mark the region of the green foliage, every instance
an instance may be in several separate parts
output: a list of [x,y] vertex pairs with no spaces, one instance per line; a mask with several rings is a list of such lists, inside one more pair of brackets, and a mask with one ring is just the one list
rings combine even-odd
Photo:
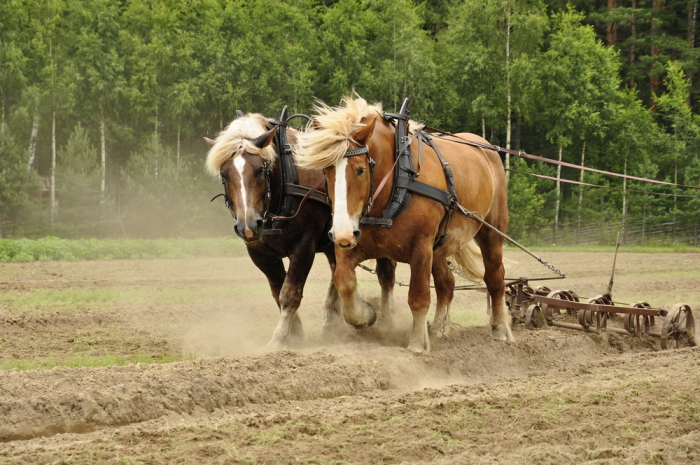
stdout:
[[75,240],[46,237],[39,239],[0,239],[0,262],[22,262],[56,260],[64,261],[83,260],[109,260],[120,259],[165,258],[220,257],[240,256],[246,253],[245,245],[237,238],[197,239],[161,239],[155,240],[133,239],[87,239]]
[[[509,222],[508,233],[521,243],[527,243],[532,241],[538,229],[549,222],[543,209],[545,199],[541,191],[551,189],[552,181],[533,178],[517,173],[511,173],[508,189]],[[523,159],[516,159],[511,165],[513,169],[527,173],[535,172]]]
[[[185,3],[172,0],[113,2],[106,0],[0,1],[0,75],[1,135],[0,232],[1,236],[124,237],[191,237],[229,234],[230,218],[220,204],[206,204],[221,188],[201,167],[207,149],[200,136],[212,137],[229,123],[237,109],[276,117],[287,104],[292,112],[311,112],[315,97],[331,105],[354,91],[392,112],[409,96],[413,118],[447,130],[483,134],[493,143],[555,158],[563,147],[563,160],[580,164],[585,149],[586,166],[689,184],[700,184],[700,141],[698,116],[700,89],[698,50],[688,34],[695,23],[688,2],[646,3],[609,8],[605,2],[446,0],[427,2],[416,0],[193,0]],[[612,221],[631,216],[653,222],[698,222],[699,200],[614,192],[562,185],[560,218],[566,223]],[[514,174],[511,178],[511,232],[524,239],[544,221],[552,221],[556,202],[552,183]],[[47,212],[53,133],[57,150],[56,187],[59,203],[55,219]],[[622,188],[622,180],[586,173],[584,181]],[[518,163],[519,170],[553,175],[544,164]],[[628,182],[626,188],[672,193],[669,188]],[[33,125],[38,128],[34,161],[28,158]],[[564,168],[561,177],[580,180],[580,172]],[[619,31],[617,40],[606,35],[610,24]]]

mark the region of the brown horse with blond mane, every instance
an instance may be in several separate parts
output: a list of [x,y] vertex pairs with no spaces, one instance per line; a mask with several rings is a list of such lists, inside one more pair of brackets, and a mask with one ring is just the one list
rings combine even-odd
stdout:
[[[246,243],[248,254],[254,263],[266,276],[274,299],[280,311],[279,321],[269,345],[278,347],[299,341],[305,337],[297,310],[301,302],[304,286],[317,252],[325,254],[333,271],[335,265],[334,245],[328,239],[328,227],[332,212],[327,204],[317,201],[296,201],[294,218],[283,222],[280,229],[270,230],[272,223],[267,213],[277,212],[283,195],[282,189],[309,188],[324,177],[320,170],[298,170],[299,185],[283,184],[279,151],[273,142],[274,136],[279,127],[260,114],[246,114],[236,119],[214,140],[204,138],[210,147],[206,162],[207,172],[221,180],[224,186],[224,198],[235,222],[234,231]],[[392,308],[395,264],[388,259],[377,261],[377,273],[382,291],[382,309],[388,322],[392,315]],[[324,304],[323,333],[332,337],[343,323],[340,313],[340,303],[335,286],[331,281]],[[286,134],[291,145],[295,144],[297,132],[292,128],[287,128]],[[373,324],[376,317],[373,308],[367,307],[373,315],[366,325]],[[289,267],[285,270],[282,258],[289,258]],[[265,232],[275,232],[269,236]]]
[[[393,219],[393,227],[377,227],[360,221],[362,216],[378,219],[391,200],[394,180],[395,126],[378,105],[368,105],[364,99],[345,97],[341,107],[332,108],[322,104],[318,105],[310,130],[300,136],[295,151],[297,165],[308,169],[323,169],[327,178],[328,191],[333,207],[333,223],[330,234],[336,245],[336,264],[333,279],[341,298],[345,321],[356,326],[366,324],[371,315],[357,298],[355,267],[366,259],[389,258],[409,265],[411,272],[408,300],[413,316],[413,325],[407,347],[417,353],[430,351],[427,315],[430,302],[430,274],[434,279],[437,297],[436,315],[429,331],[437,336],[448,336],[450,329],[449,307],[453,298],[455,281],[448,263],[448,257],[464,273],[475,280],[484,279],[492,302],[491,336],[496,339],[514,341],[504,300],[504,269],[502,260],[503,238],[476,221],[455,212],[449,225],[449,233],[442,244],[436,241],[445,231],[446,207],[434,199],[414,193],[401,213]],[[450,142],[449,138],[433,137],[431,143],[436,145],[454,173],[454,186],[459,203],[505,233],[508,224],[507,189],[505,173],[500,158],[496,152]],[[444,191],[448,188],[445,171],[437,153],[430,145],[419,146],[419,139],[410,138],[411,152],[422,182]],[[482,138],[473,134],[457,135],[485,143]],[[373,187],[385,183],[384,189]]]

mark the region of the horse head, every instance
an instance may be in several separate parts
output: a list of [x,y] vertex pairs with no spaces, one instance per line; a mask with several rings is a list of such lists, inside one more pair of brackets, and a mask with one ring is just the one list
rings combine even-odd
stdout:
[[205,139],[211,148],[207,157],[207,169],[211,174],[219,176],[224,186],[227,205],[231,210],[235,220],[234,232],[249,245],[255,245],[261,241],[265,219],[270,200],[268,197],[271,167],[275,159],[275,152],[271,145],[277,126],[267,130],[266,120],[260,115],[248,115],[232,122],[227,129],[220,134],[215,141]]
[[383,137],[385,132],[381,130],[382,137],[374,137],[375,127],[382,126],[381,107],[367,104],[365,100],[347,97],[343,99],[344,106],[335,108],[324,106],[316,107],[319,115],[315,117],[309,130],[299,138],[295,153],[295,158],[300,167],[323,169],[327,180],[327,192],[332,202],[333,223],[328,236],[341,248],[352,248],[356,246],[360,237],[360,218],[371,209],[372,193],[374,186],[373,173],[374,161],[371,154],[387,150],[391,153],[392,146],[383,147],[385,143],[392,144],[394,139]]

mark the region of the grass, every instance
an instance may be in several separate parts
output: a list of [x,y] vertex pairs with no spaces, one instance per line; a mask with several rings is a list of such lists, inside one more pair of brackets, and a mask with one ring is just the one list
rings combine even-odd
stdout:
[[269,295],[267,282],[256,284],[249,284],[245,288],[225,285],[215,286],[180,287],[164,286],[158,288],[133,286],[87,287],[72,287],[61,289],[38,288],[27,291],[13,290],[0,294],[0,309],[12,312],[26,312],[81,311],[89,309],[101,309],[116,306],[169,306],[169,305],[214,303],[244,297]]
[[56,367],[74,368],[77,367],[101,367],[117,365],[119,366],[130,365],[141,363],[149,364],[158,363],[158,364],[189,360],[194,360],[198,357],[190,353],[183,356],[177,356],[170,354],[159,354],[155,355],[143,353],[131,355],[109,355],[99,356],[75,355],[61,360],[57,359],[33,360],[30,361],[18,359],[12,359],[0,362],[0,370],[9,370],[16,369],[21,370],[50,369]]
[[246,254],[246,247],[242,240],[234,237],[190,239],[65,239],[54,237],[47,237],[39,239],[0,239],[0,262],[64,261],[89,260],[137,259],[170,258],[221,257],[241,256]]

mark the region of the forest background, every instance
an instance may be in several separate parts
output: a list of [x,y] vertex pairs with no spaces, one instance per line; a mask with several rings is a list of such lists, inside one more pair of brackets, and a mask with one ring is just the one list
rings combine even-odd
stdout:
[[[393,112],[407,96],[413,118],[450,131],[474,132],[498,145],[605,170],[696,186],[700,183],[700,56],[695,45],[698,0],[545,0],[442,0],[423,2],[408,0],[1,0],[0,5],[0,237],[211,237],[231,234],[230,216],[221,202],[208,202],[222,187],[203,172],[207,148],[201,136],[213,137],[233,119],[237,109],[277,118],[285,104],[294,112],[309,112],[316,98],[332,105],[353,91]],[[565,185],[515,172],[509,172],[510,232],[519,240],[552,244],[607,225],[640,225],[648,231],[664,223],[676,231],[693,231],[697,242],[700,207],[697,191],[639,183],[511,157],[503,161],[511,169],[613,187],[617,190]]]

